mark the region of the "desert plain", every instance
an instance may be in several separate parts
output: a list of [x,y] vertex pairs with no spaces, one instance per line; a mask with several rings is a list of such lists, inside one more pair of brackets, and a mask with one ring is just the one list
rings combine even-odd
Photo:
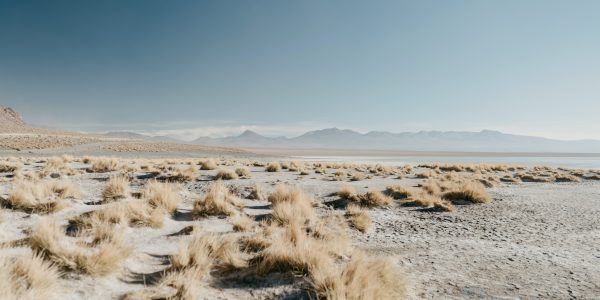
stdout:
[[600,170],[511,164],[437,163],[388,164],[316,161],[283,155],[231,148],[146,141],[36,129],[14,122],[1,133],[0,168],[0,299],[510,299],[597,299],[600,294]]

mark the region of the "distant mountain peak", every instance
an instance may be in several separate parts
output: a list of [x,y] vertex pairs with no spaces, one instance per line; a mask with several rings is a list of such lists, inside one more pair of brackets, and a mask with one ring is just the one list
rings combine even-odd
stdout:
[[349,129],[340,129],[336,127],[331,127],[333,128],[327,128],[319,130],[310,131],[302,135],[303,136],[313,136],[326,135],[347,134],[356,134],[360,135],[361,134],[357,132]]
[[481,152],[565,152],[600,153],[600,141],[573,141],[569,142],[542,138],[508,134],[493,130],[469,131],[438,131],[434,130],[426,131],[393,133],[384,131],[373,131],[363,134],[352,130],[334,127],[311,131],[296,137],[290,138],[283,137],[277,138],[266,137],[248,129],[238,136],[231,136],[223,138],[200,138],[195,142],[200,143],[222,146],[251,147],[347,149],[394,150],[419,151],[458,151]]
[[246,130],[239,135],[239,137],[252,137],[261,136],[261,137],[263,136],[259,134],[254,131],[247,129],[249,130]]

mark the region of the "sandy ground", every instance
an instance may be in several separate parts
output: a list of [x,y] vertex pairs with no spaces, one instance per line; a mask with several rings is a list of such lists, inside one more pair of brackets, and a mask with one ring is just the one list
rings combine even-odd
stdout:
[[452,213],[434,214],[405,209],[379,210],[371,215],[377,224],[375,230],[362,236],[357,236],[358,244],[375,252],[398,255],[408,274],[412,276],[414,287],[419,298],[464,298],[507,299],[523,298],[564,299],[572,298],[585,299],[598,299],[600,295],[600,240],[600,185],[595,183],[542,184],[532,183],[496,188],[492,190],[493,201],[486,205],[463,207]]
[[[535,183],[505,184],[488,190],[494,199],[488,204],[459,206],[456,212],[437,213],[425,212],[417,208],[396,206],[370,210],[373,227],[365,235],[354,230],[350,233],[355,246],[374,254],[391,256],[405,272],[410,283],[409,298],[416,299],[514,299],[518,298],[587,299],[599,299],[600,292],[600,181],[585,181],[580,183]],[[127,231],[128,240],[134,247],[134,252],[126,261],[122,273],[101,278],[69,273],[59,282],[65,292],[59,299],[117,299],[126,293],[140,289],[166,266],[165,258],[175,252],[184,236],[176,234],[189,225],[198,224],[205,232],[229,232],[233,226],[224,218],[213,217],[192,219],[190,212],[194,199],[204,193],[217,171],[200,171],[198,180],[184,184],[181,194],[183,201],[174,217],[166,219],[161,229],[131,228]],[[263,167],[251,167],[251,178],[227,181],[243,198],[247,188],[259,184],[269,192],[278,183],[299,185],[321,203],[338,199],[330,195],[344,186],[351,185],[361,191],[380,190],[391,184],[413,186],[422,181],[411,176],[401,179],[379,176],[355,182],[326,180],[319,173],[301,176],[296,172],[285,171],[272,173],[265,172]],[[306,296],[302,291],[307,282],[283,273],[245,281],[216,279],[207,281],[202,294],[205,299],[294,299]],[[91,203],[99,201],[108,173],[98,174],[85,174],[62,178],[80,186],[83,194],[82,201],[72,201],[71,206],[55,214],[65,220],[100,207]],[[3,220],[0,224],[0,242],[7,242],[26,237],[26,233],[41,216],[3,209]],[[267,201],[246,200],[246,212],[254,216],[269,213]],[[10,188],[10,182],[0,183],[0,195],[7,198]],[[144,181],[137,179],[132,182],[132,190],[141,190]],[[27,252],[29,248],[21,247],[9,250]],[[77,168],[85,168],[83,164],[72,164]],[[38,168],[35,164],[26,168]]]
[[164,142],[158,142],[117,138],[104,136],[97,134],[82,134],[67,132],[44,132],[40,133],[33,131],[34,132],[14,133],[4,133],[0,132],[0,153],[14,153],[17,155],[47,155],[53,153],[76,153],[80,155],[97,155],[101,152],[114,154],[127,153],[161,153],[166,156],[174,153],[179,155],[184,154],[197,153],[205,153],[209,152],[226,154],[231,153],[243,153],[247,151],[235,148]]

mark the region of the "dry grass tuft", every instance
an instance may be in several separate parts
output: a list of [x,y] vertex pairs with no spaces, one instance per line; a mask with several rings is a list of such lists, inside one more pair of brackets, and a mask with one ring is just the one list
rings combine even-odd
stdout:
[[52,157],[47,159],[43,167],[40,171],[41,177],[45,177],[49,175],[55,176],[56,174],[60,175],[61,174],[69,175],[70,176],[75,175],[79,172],[71,167],[66,163],[71,162],[60,157]]
[[112,202],[121,199],[127,198],[130,194],[129,179],[123,176],[111,176],[107,182],[104,189],[102,193],[102,197],[104,202]]
[[213,159],[208,159],[201,162],[201,170],[213,170],[217,168],[217,164],[215,160]]
[[415,177],[418,178],[425,178],[423,179],[431,178],[435,178],[437,175],[437,173],[433,171],[429,170],[427,170],[416,174]]
[[30,236],[30,243],[34,252],[52,261],[58,265],[66,269],[74,270],[94,276],[105,276],[118,270],[124,260],[129,256],[131,249],[124,242],[124,235],[122,230],[108,224],[98,224],[95,226],[106,226],[101,230],[94,231],[103,235],[98,236],[94,236],[92,243],[86,243],[84,239],[70,238],[65,235],[65,230],[53,219],[49,218],[45,218],[34,227]]
[[216,180],[231,180],[236,179],[238,178],[238,174],[235,171],[231,170],[219,170],[215,177],[213,178]]
[[362,299],[404,299],[407,291],[407,283],[404,274],[394,265],[396,264],[387,259],[379,258],[368,258],[362,253],[358,252],[352,256],[351,260],[347,264],[344,269],[340,270],[333,265],[329,265],[323,268],[313,270],[311,277],[311,283],[317,298],[357,300]]
[[378,191],[371,191],[364,194],[359,194],[350,196],[349,201],[354,202],[366,207],[378,207],[390,205],[392,202],[392,198],[389,197]]
[[50,295],[59,290],[57,284],[60,274],[57,268],[52,264],[43,260],[43,257],[39,255],[31,255],[12,257],[5,255],[0,255],[0,299],[49,299]]
[[128,199],[122,201],[111,203],[102,208],[79,217],[74,220],[76,223],[80,224],[85,228],[89,228],[99,223],[114,224],[118,224],[122,226],[131,226],[144,227],[159,228],[163,225],[164,218],[167,213],[162,207],[153,207],[146,200],[132,199]]
[[4,162],[0,162],[0,173],[7,173],[14,172],[21,168],[22,167],[18,164],[13,162],[6,162],[2,161]]
[[79,195],[78,194],[78,190],[73,186],[65,184],[60,185],[56,182],[50,181],[19,181],[14,184],[12,193],[7,200],[7,204],[12,208],[32,213],[51,213],[60,210],[66,206],[65,198]]
[[258,274],[264,274],[272,272],[292,272],[306,274],[313,270],[324,268],[329,265],[333,264],[333,258],[328,254],[327,245],[311,237],[305,232],[301,226],[295,223],[291,223],[284,228],[276,229],[270,237],[270,245],[258,253],[256,257],[253,259],[255,270]]
[[178,194],[178,188],[175,184],[169,183],[164,183],[153,180],[146,183],[142,195],[145,200],[153,207],[162,209],[172,214],[177,210],[177,207],[181,199]]
[[279,172],[281,169],[282,168],[280,163],[276,162],[271,162],[265,167],[265,171],[268,172]]
[[573,175],[569,174],[565,174],[564,173],[560,174],[556,174],[554,177],[556,182],[580,182],[581,180],[577,177]]
[[172,269],[179,270],[197,266],[206,266],[215,267],[219,269],[239,269],[248,265],[241,251],[237,236],[232,234],[226,234],[222,235],[214,234],[206,234],[196,233],[191,237],[191,241],[186,245],[180,247],[177,253],[171,257]]
[[255,184],[251,189],[251,190],[247,198],[249,199],[262,201],[266,199],[266,197],[262,187],[258,184]]
[[113,158],[93,158],[91,162],[91,165],[89,169],[88,167],[88,172],[97,173],[102,173],[115,171],[119,169],[119,162],[117,159]]
[[198,174],[198,170],[193,166],[190,166],[186,168],[176,168],[173,173],[172,175],[168,176],[168,180],[170,181],[183,182],[187,182],[195,180]]
[[236,236],[232,235],[206,235],[194,234],[189,242],[181,245],[177,253],[171,256],[171,266],[160,281],[157,287],[169,287],[176,290],[173,294],[167,295],[156,290],[144,290],[140,293],[135,293],[128,295],[126,299],[149,299],[197,299],[201,297],[200,285],[202,280],[210,275],[211,270],[216,270],[225,271],[243,268],[247,266],[244,254],[240,252],[238,240]]
[[234,232],[235,231],[239,231],[243,232],[245,231],[249,231],[253,228],[255,224],[254,220],[250,218],[247,214],[243,213],[237,213],[232,218],[231,216],[230,221],[233,225]]
[[432,195],[428,193],[424,192],[420,192],[412,195],[403,202],[402,201],[402,205],[407,206],[419,206],[427,209],[431,211],[444,212],[451,212],[455,210],[455,208],[453,204],[447,200],[443,199],[436,195]]
[[458,186],[443,194],[442,198],[452,201],[452,202],[465,201],[472,203],[488,203],[491,199],[485,188],[481,183],[473,181],[462,183],[458,185]]
[[232,194],[221,180],[219,180],[212,183],[209,187],[208,191],[202,200],[199,200],[194,203],[193,214],[198,216],[217,215],[224,215],[231,216],[235,214],[238,207],[243,207],[242,201]]
[[355,204],[351,204],[346,207],[346,216],[350,218],[351,225],[358,230],[364,233],[368,230],[371,225],[371,219],[367,210]]
[[350,181],[360,181],[365,179],[365,175],[361,173],[356,173],[354,174],[350,177]]
[[338,197],[342,198],[347,200],[351,198],[351,196],[356,195],[356,191],[353,187],[349,186],[344,186],[336,193]]
[[279,185],[271,195],[269,195],[268,200],[272,205],[272,219],[281,224],[287,224],[295,222],[299,222],[301,224],[314,219],[315,213],[313,206],[313,199],[307,195],[298,187],[294,187],[283,185]]
[[50,185],[53,192],[57,194],[60,198],[65,199],[69,198],[72,199],[80,199],[81,197],[81,192],[78,186],[77,186],[70,182],[64,181],[51,181]]
[[246,178],[250,178],[251,177],[250,173],[251,174],[249,169],[245,167],[239,167],[241,168],[236,168],[235,173],[240,177]]
[[404,199],[408,198],[417,193],[416,189],[404,187],[399,185],[395,185],[393,186],[388,186],[386,189],[386,193],[390,196],[395,199]]
[[336,171],[333,175],[332,180],[335,181],[342,181],[346,180],[347,176],[347,173],[343,171]]

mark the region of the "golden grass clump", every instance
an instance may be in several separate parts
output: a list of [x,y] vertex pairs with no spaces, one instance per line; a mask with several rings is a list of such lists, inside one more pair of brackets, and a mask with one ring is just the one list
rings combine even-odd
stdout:
[[312,224],[303,224],[296,222],[285,224],[281,227],[274,223],[264,226],[262,234],[248,237],[242,240],[244,248],[259,252],[251,261],[251,266],[257,274],[262,274],[273,272],[289,272],[305,274],[309,274],[317,269],[327,268],[336,262],[336,259],[348,255],[350,250],[350,243],[346,233],[346,222],[341,215],[333,214]]
[[7,203],[11,208],[33,213],[51,213],[59,210],[65,207],[67,203],[63,200],[69,196],[77,196],[78,192],[75,187],[63,184],[61,187],[56,182],[48,181],[19,181],[14,184],[12,192],[8,198]]
[[250,171],[247,167],[240,167],[235,169],[235,173],[240,177],[245,178],[251,178]]
[[248,199],[257,200],[261,201],[266,199],[266,198],[265,194],[261,185],[257,184],[255,184],[255,185],[251,187],[249,195],[247,197]]
[[77,174],[78,171],[70,167],[67,163],[71,161],[66,160],[61,157],[52,157],[47,159],[43,167],[40,171],[41,177],[45,177],[49,175],[58,174],[63,174],[71,176]]
[[334,263],[327,248],[328,244],[320,241],[308,235],[302,227],[296,223],[290,223],[287,227],[275,229],[269,238],[270,242],[269,246],[259,252],[253,260],[255,269],[258,274],[264,274],[272,272],[287,272],[291,271],[303,274],[308,274],[313,270],[324,268]]
[[313,206],[313,199],[306,194],[303,190],[298,187],[293,187],[284,185],[280,185],[269,195],[268,200],[272,205],[272,219],[281,224],[288,224],[294,222],[298,222],[301,224],[314,219],[315,213]]
[[396,267],[394,262],[388,260],[383,258],[370,258],[360,252],[356,252],[343,269],[337,268],[333,265],[329,265],[324,268],[314,269],[311,274],[311,283],[317,299],[345,299],[349,300],[372,299],[404,299],[407,291],[407,282],[403,273]]
[[[201,295],[200,286],[202,280],[210,275],[211,270],[216,270],[225,271],[243,268],[247,266],[247,262],[244,256],[240,251],[237,237],[233,235],[208,235],[194,234],[189,242],[180,246],[178,252],[170,257],[172,266],[168,268],[158,284],[157,289],[153,291],[143,291],[130,294],[124,299],[158,299],[198,299]],[[159,291],[161,287],[167,287],[175,289],[174,293],[167,295]]]
[[401,202],[401,205],[406,206],[419,206],[431,211],[444,212],[450,212],[455,211],[454,205],[449,201],[441,198],[441,197],[424,192],[418,192],[420,193],[415,193],[409,196],[405,201]]
[[127,199],[125,200],[111,203],[102,208],[83,215],[73,220],[83,227],[88,228],[93,227],[96,223],[118,224],[122,226],[131,226],[142,227],[161,228],[167,211],[161,207],[153,207],[148,201],[137,199]]
[[[522,181],[525,182],[550,182],[554,181],[554,177],[552,176],[541,176],[542,174],[538,173],[531,174],[522,172],[520,172],[514,175]],[[543,175],[547,175],[545,174],[543,174]]]
[[72,199],[80,199],[81,197],[81,192],[79,188],[79,187],[72,183],[67,181],[50,181],[51,188],[53,192],[57,194],[60,198],[65,199],[69,198]]
[[189,166],[186,168],[175,168],[173,174],[167,177],[170,181],[183,182],[188,182],[193,180],[196,179],[196,178],[198,174],[198,170],[193,166]]
[[580,182],[581,180],[577,177],[571,174],[559,173],[554,176],[556,182]]
[[126,176],[111,176],[107,182],[102,193],[102,197],[104,202],[110,202],[126,198],[130,195],[130,191],[129,180]]
[[103,173],[115,171],[119,169],[119,163],[118,159],[112,158],[95,158],[91,160],[91,165],[88,169],[89,172],[96,173]]
[[305,169],[305,167],[303,163],[297,161],[294,161],[290,162],[288,170],[292,172],[300,171],[304,169]]
[[425,180],[420,186],[423,190],[432,195],[439,195],[444,192],[456,189],[457,185],[467,181],[461,177],[457,177],[450,175],[445,177]]
[[30,171],[24,171],[23,169],[19,169],[14,172],[14,175],[13,180],[16,181],[33,181],[41,179],[40,175],[38,172]]
[[238,178],[238,174],[236,172],[232,170],[227,169],[225,170],[219,170],[217,174],[215,175],[214,179],[217,180],[231,180],[236,179]]
[[352,195],[356,195],[356,191],[353,187],[349,186],[344,186],[336,193],[338,197],[348,200]]
[[346,207],[346,216],[350,218],[351,225],[358,230],[364,233],[368,230],[372,223],[371,219],[367,210],[355,204],[351,204]]
[[255,224],[254,220],[247,215],[248,214],[243,213],[239,212],[241,213],[234,214],[234,216],[229,218],[231,223],[232,223],[234,231],[240,231],[242,232],[251,230],[254,226]]
[[265,168],[265,171],[268,172],[279,172],[281,169],[282,168],[280,163],[276,162],[271,162],[270,164],[269,162]]
[[51,295],[59,290],[57,283],[59,279],[60,274],[56,266],[45,260],[39,255],[25,255],[14,257],[3,254],[0,257],[0,299],[48,299]]
[[402,186],[398,185],[394,185],[392,186],[388,186],[386,189],[386,193],[390,196],[395,199],[405,199],[413,195],[418,192],[415,189]]
[[96,224],[96,226],[108,226],[104,228],[106,229],[95,231],[103,233],[103,236],[94,236],[91,242],[86,242],[85,237],[77,238],[67,237],[63,228],[54,219],[46,218],[40,221],[32,230],[29,240],[33,251],[63,268],[77,271],[94,276],[105,276],[118,270],[122,263],[130,254],[131,248],[125,244],[123,230],[108,224]]
[[351,201],[366,207],[378,207],[390,205],[392,202],[391,198],[378,191],[370,191],[364,194],[357,194],[353,195],[348,199]]
[[153,207],[162,209],[172,214],[177,210],[177,207],[181,199],[178,193],[178,189],[176,185],[172,183],[164,183],[153,180],[148,182],[147,182],[142,193],[142,197]]
[[21,166],[18,164],[13,162],[9,162],[3,161],[4,162],[0,162],[0,173],[7,173],[14,172],[19,169],[20,169]]
[[217,215],[223,215],[232,216],[237,212],[237,208],[243,207],[243,202],[230,192],[222,181],[219,180],[214,182],[210,185],[206,194],[202,200],[198,200],[194,203],[193,214],[198,216]]
[[342,181],[346,180],[347,176],[347,173],[343,171],[336,171],[333,175],[332,180],[335,181]]
[[360,181],[365,179],[365,175],[361,173],[356,173],[354,174],[350,177],[350,181]]
[[488,203],[491,199],[485,188],[481,183],[473,181],[458,184],[458,186],[443,194],[442,198],[449,200],[453,202],[466,201],[472,203]]
[[422,178],[426,179],[429,178],[433,178],[437,176],[437,173],[433,171],[429,170],[427,170],[416,174],[415,177],[418,178]]
[[213,170],[217,168],[217,164],[215,160],[213,159],[208,159],[201,162],[201,170]]
[[222,269],[237,269],[247,266],[247,262],[244,258],[239,246],[238,237],[232,234],[212,234],[194,233],[191,238],[190,242],[179,249],[177,253],[171,257],[172,269],[178,270],[201,265],[215,267]]

